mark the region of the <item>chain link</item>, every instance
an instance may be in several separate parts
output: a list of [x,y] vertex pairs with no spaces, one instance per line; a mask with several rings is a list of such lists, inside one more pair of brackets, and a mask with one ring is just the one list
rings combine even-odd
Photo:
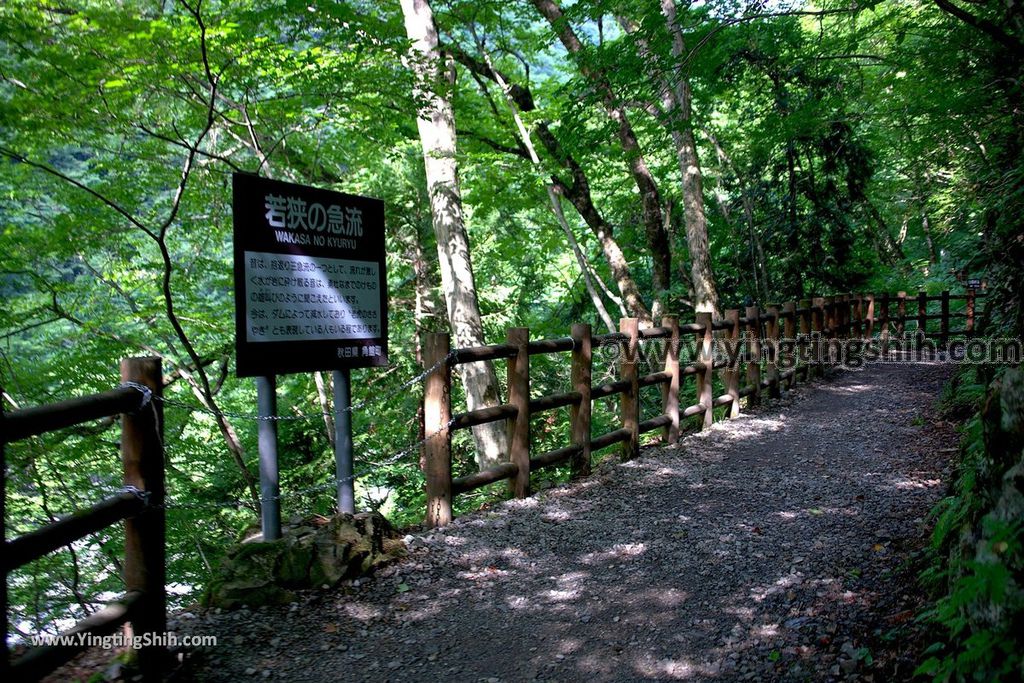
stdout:
[[135,382],[128,381],[121,383],[121,387],[134,389],[138,391],[142,394],[141,402],[136,412],[149,405],[153,398],[153,392],[148,386]]
[[[440,430],[429,436],[415,442],[396,452],[384,460],[372,463],[360,471],[342,479],[324,483],[298,490],[280,494],[272,497],[261,497],[260,502],[278,501],[288,499],[292,499],[336,488],[338,484],[360,479],[379,469],[395,464],[433,439],[447,433],[455,421],[454,417]],[[219,509],[249,507],[245,501],[233,500],[217,502],[187,503],[181,501],[169,500],[162,506],[166,509]]]
[[[231,419],[267,422],[318,420],[328,417],[334,417],[336,413],[330,412],[307,413],[292,415],[280,415],[268,416],[211,409],[206,407],[163,397],[156,397],[155,399],[169,406]],[[456,358],[456,352],[453,351],[430,367],[391,390],[390,395],[398,394],[420,382],[434,371]],[[370,397],[337,412],[353,412],[373,403],[378,400],[379,396]]]

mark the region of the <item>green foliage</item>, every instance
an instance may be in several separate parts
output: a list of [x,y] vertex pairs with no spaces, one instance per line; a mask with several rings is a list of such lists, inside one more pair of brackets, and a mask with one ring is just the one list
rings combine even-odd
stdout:
[[[255,385],[233,376],[232,337],[230,173],[239,170],[380,197],[386,205],[392,367],[355,373],[355,436],[360,500],[403,526],[418,523],[425,503],[416,449],[392,459],[419,439],[418,335],[447,328],[416,124],[416,102],[399,4],[349,0],[61,1],[10,0],[0,5],[0,383],[5,410],[101,391],[117,384],[118,357],[159,354],[165,365],[167,476],[173,507],[168,511],[169,577],[185,603],[206,583],[224,548],[257,520],[247,481],[256,470],[256,430],[254,413]],[[694,113],[681,127],[694,130],[703,174],[711,254],[724,307],[852,289],[956,290],[952,272],[987,278],[997,307],[987,314],[1007,331],[1020,331],[1022,181],[1019,62],[1004,58],[994,42],[929,3],[822,3],[823,14],[749,16],[741,5],[716,1],[679,7]],[[656,111],[664,81],[679,66],[658,4],[647,0],[580,0],[565,5],[568,18],[588,42],[578,62],[568,58],[530,3],[434,2],[442,43],[492,57],[497,68],[532,93],[536,109],[519,112],[537,145],[537,123],[543,121],[586,174],[594,204],[614,233],[641,291],[649,295],[652,276],[637,193],[602,97],[578,66],[602,69],[627,110],[668,210],[675,264],[669,302],[685,318],[690,298],[681,177],[670,133]],[[528,326],[533,338],[563,337],[574,321],[602,327],[545,192],[552,173],[567,174],[562,161],[542,152],[539,166],[525,158],[504,92],[460,66],[452,94],[458,124],[460,176],[486,340],[501,340],[508,325]],[[118,425],[101,422],[7,447],[7,526],[11,535],[84,507],[119,486]],[[122,587],[117,569],[120,539],[115,529],[12,574],[10,598],[22,634],[53,627],[55,618],[79,617]],[[317,384],[306,374],[280,380],[280,447],[284,514],[328,513],[333,505],[333,455]],[[968,445],[956,494],[937,511],[936,546],[945,547],[976,508]],[[566,201],[566,218],[596,278],[616,288],[598,242]],[[534,395],[568,391],[565,357],[534,359]],[[532,425],[536,453],[566,445],[569,411],[559,410]],[[949,417],[965,416],[982,394],[981,384],[965,382],[947,398]],[[505,498],[503,483],[457,498],[457,513]],[[615,399],[595,403],[593,434],[618,428]],[[454,442],[455,475],[473,471],[472,443],[463,431]],[[567,480],[564,466],[538,474],[535,487]],[[653,388],[643,396],[644,418],[658,414],[660,399]],[[1004,11],[989,1],[970,8],[995,22]],[[616,15],[636,21],[634,34],[619,29]],[[232,416],[220,425],[203,400]],[[594,379],[613,379],[614,368],[599,367]]]
[[[1000,681],[1018,680],[1024,663],[1021,653],[1021,624],[1024,619],[1024,594],[1020,587],[1024,571],[1024,519],[1005,520],[993,507],[998,493],[991,489],[991,455],[986,451],[981,419],[977,413],[985,396],[984,387],[970,381],[970,373],[964,371],[946,388],[940,405],[946,414],[961,415],[966,411],[976,413],[961,426],[962,438],[951,495],[943,499],[932,511],[934,523],[930,552],[931,564],[921,577],[922,583],[936,599],[921,618],[932,625],[938,640],[928,647],[916,672],[941,681],[983,680]],[[997,476],[995,485],[1001,484],[1001,476]]]
[[[1024,597],[1011,579],[1015,571],[1019,575],[1022,568],[1022,523],[1008,524],[985,518],[983,523],[994,552],[992,558],[985,561],[965,560],[957,566],[957,576],[951,580],[949,593],[941,597],[924,617],[941,627],[945,640],[934,643],[925,653],[926,658],[917,669],[917,673],[931,676],[937,680],[981,680],[1000,681],[1019,680],[1021,668],[1024,664],[1020,649],[1020,625],[1024,609]],[[990,626],[977,627],[978,613],[991,612]]]

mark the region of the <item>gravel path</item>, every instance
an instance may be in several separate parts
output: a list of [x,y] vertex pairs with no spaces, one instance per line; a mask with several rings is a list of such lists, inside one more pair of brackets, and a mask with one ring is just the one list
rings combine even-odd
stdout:
[[445,529],[412,537],[409,558],[342,592],[313,592],[299,605],[250,611],[179,614],[178,632],[220,635],[220,646],[194,655],[188,678],[205,681],[272,680],[301,681],[415,681],[856,680],[891,680],[909,675],[916,645],[905,640],[918,597],[911,572],[898,570],[922,541],[926,512],[944,492],[943,477],[957,439],[951,425],[934,422],[934,402],[949,371],[948,366],[878,366],[809,385],[750,414],[686,438],[674,448],[646,449],[634,463],[608,464],[587,480],[461,518]]

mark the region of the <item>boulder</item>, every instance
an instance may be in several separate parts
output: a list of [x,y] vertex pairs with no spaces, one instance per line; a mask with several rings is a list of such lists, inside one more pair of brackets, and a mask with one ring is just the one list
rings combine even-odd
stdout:
[[207,588],[203,601],[209,606],[227,608],[287,603],[296,600],[295,590],[335,586],[342,581],[362,576],[404,554],[404,545],[386,519],[377,513],[360,513],[355,515],[341,514],[328,518],[318,517],[292,519],[282,530],[282,538],[272,541],[263,541],[258,537],[252,538],[232,548],[225,557],[215,577]]

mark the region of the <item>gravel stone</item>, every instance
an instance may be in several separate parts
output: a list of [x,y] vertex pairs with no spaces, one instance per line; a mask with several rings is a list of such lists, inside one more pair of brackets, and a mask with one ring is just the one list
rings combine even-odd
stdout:
[[[461,517],[445,529],[408,533],[409,556],[401,562],[329,593],[309,591],[309,604],[250,612],[197,611],[201,618],[180,618],[181,634],[220,635],[220,645],[188,657],[191,681],[237,681],[243,673],[272,669],[276,678],[295,682],[358,681],[421,682],[429,679],[455,682],[559,680],[563,683],[648,680],[737,681],[901,680],[908,677],[920,647],[911,630],[920,595],[906,564],[923,545],[927,512],[943,493],[956,431],[936,418],[934,403],[952,368],[939,364],[873,365],[859,371],[837,372],[706,431],[687,436],[673,448],[646,448],[639,459],[625,463],[605,461],[589,478]],[[250,621],[268,626],[240,645],[233,636]],[[273,638],[287,638],[280,648],[267,648]]]

